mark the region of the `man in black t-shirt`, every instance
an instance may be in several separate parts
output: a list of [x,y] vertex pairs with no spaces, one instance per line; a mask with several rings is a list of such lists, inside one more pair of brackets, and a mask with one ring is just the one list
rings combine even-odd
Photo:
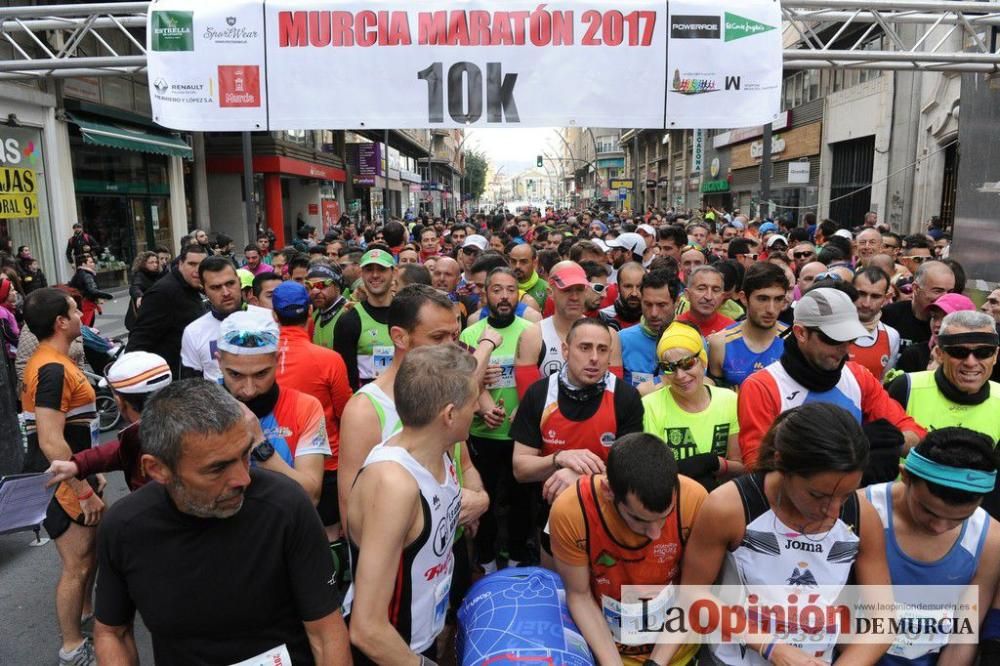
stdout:
[[251,466],[273,448],[262,435],[256,418],[220,385],[193,378],[164,387],[144,408],[141,430],[144,469],[153,481],[121,500],[108,511],[99,529],[95,640],[99,663],[138,663],[132,627],[136,610],[152,634],[156,664],[230,664],[254,658],[263,663],[350,664],[349,642],[325,533],[312,503],[298,484],[281,475]]
[[951,291],[955,285],[955,277],[950,267],[940,261],[928,261],[921,264],[916,272],[913,285],[913,297],[911,301],[899,301],[883,307],[881,320],[885,325],[893,327],[900,333],[902,349],[911,344],[928,342],[931,336],[929,307],[941,296]]
[[549,506],[563,490],[574,485],[579,475],[604,473],[606,460],[612,443],[623,435],[643,431],[643,407],[639,391],[609,372],[612,333],[607,324],[598,319],[582,318],[573,323],[563,344],[564,365],[561,371],[533,383],[522,398],[511,426],[510,437],[514,440],[513,463],[514,476],[521,483],[542,482],[543,508],[539,523],[544,525]]

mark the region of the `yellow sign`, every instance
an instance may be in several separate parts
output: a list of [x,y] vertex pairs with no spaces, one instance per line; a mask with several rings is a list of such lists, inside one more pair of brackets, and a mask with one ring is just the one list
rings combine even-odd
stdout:
[[33,218],[39,217],[36,174],[33,169],[12,167],[0,167],[0,219]]

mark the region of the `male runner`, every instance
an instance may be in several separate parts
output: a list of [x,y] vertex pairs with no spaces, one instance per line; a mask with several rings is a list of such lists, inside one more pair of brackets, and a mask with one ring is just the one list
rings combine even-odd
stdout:
[[746,319],[730,326],[708,337],[709,371],[712,377],[722,381],[728,386],[737,387],[752,373],[765,367],[780,357],[785,347],[781,334],[787,327],[777,319],[786,304],[786,295],[790,287],[787,277],[782,269],[770,263],[756,263],[747,270],[740,295],[740,300],[746,309]]

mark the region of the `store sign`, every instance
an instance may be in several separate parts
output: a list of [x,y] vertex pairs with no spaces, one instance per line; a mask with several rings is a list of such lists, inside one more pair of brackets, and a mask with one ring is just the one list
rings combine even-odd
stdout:
[[[784,139],[779,134],[772,137],[771,148],[771,155],[777,155],[785,151],[786,147]],[[763,141],[755,141],[750,144],[750,157],[757,160],[762,159],[764,152]]]
[[701,183],[701,193],[715,193],[730,192],[730,186],[728,180],[714,180]]
[[[772,145],[771,150],[772,156],[781,160],[788,160],[819,155],[822,143],[822,125],[819,121],[796,128],[772,136]],[[759,166],[763,155],[763,141],[755,141],[750,143],[744,143],[733,147],[730,152],[730,168],[737,169]]]
[[718,157],[716,157],[711,160],[709,171],[710,175],[713,179],[717,177],[720,171],[720,161]]
[[[466,0],[458,3],[441,0],[386,0],[375,4],[359,0],[162,0],[150,6],[147,35],[148,77],[167,86],[208,86],[209,96],[174,96],[149,87],[153,119],[166,127],[191,131],[459,127],[531,127],[564,126],[675,128],[750,126],[771,121],[779,113],[782,63],[779,4],[769,0],[619,0],[566,0],[543,4],[521,0]],[[607,91],[619,85],[623,71],[643,83],[625,108],[605,104]],[[394,103],[385,103],[388,90]]]
[[791,162],[788,165],[788,183],[793,184],[809,184],[811,173],[811,164],[807,161]]
[[693,133],[692,142],[692,163],[691,172],[700,174],[703,168],[705,136],[704,130],[700,129],[696,129]]
[[[740,143],[763,135],[763,126],[745,128],[728,130],[713,137],[713,147],[718,148],[737,143]],[[790,123],[791,117],[791,111],[786,111],[779,114],[777,118],[771,122],[772,127],[772,131],[778,131],[787,128]]]
[[322,215],[322,227],[325,233],[335,228],[340,217],[340,208],[339,203],[336,199],[324,198],[321,199]]
[[38,194],[40,188],[41,154],[40,147],[35,140],[28,138],[28,132],[14,129],[0,130],[0,219],[39,218],[39,209]]
[[352,184],[372,186],[376,184],[376,178],[384,175],[382,168],[382,157],[381,144],[375,143],[364,143],[360,144],[350,144],[349,148],[352,167]]
[[611,178],[609,184],[612,189],[623,189],[621,188],[630,189],[633,187],[633,179],[625,179]]

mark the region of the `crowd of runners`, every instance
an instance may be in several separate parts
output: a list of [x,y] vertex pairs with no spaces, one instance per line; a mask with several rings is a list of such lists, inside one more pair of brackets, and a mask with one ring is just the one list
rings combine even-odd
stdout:
[[[473,581],[500,570],[539,565],[559,574],[572,619],[598,664],[974,664],[1000,659],[1000,535],[996,445],[1000,435],[1000,386],[996,386],[1000,289],[977,308],[943,229],[902,236],[882,227],[873,213],[849,225],[806,215],[798,226],[710,208],[703,211],[594,212],[546,209],[358,225],[345,218],[322,237],[306,225],[286,249],[265,232],[239,253],[230,239],[196,231],[173,258],[167,247],[137,257],[129,294],[127,346],[103,372],[126,422],[113,442],[98,443],[94,388],[83,373],[78,340],[108,296],[87,279],[92,257],[81,229],[66,251],[79,273],[69,286],[0,282],[3,312],[16,328],[6,350],[16,369],[27,448],[25,471],[50,471],[56,489],[44,525],[62,559],[54,601],[60,631],[59,664],[138,664],[134,627],[137,611],[151,635],[157,664],[452,664],[456,613]],[[709,584],[721,581],[764,586],[978,585],[979,644],[839,643],[835,634],[809,646],[760,634],[729,644],[621,644],[623,585]],[[107,472],[123,471],[131,493],[108,508],[102,499]],[[39,664],[50,641],[39,638]]]

